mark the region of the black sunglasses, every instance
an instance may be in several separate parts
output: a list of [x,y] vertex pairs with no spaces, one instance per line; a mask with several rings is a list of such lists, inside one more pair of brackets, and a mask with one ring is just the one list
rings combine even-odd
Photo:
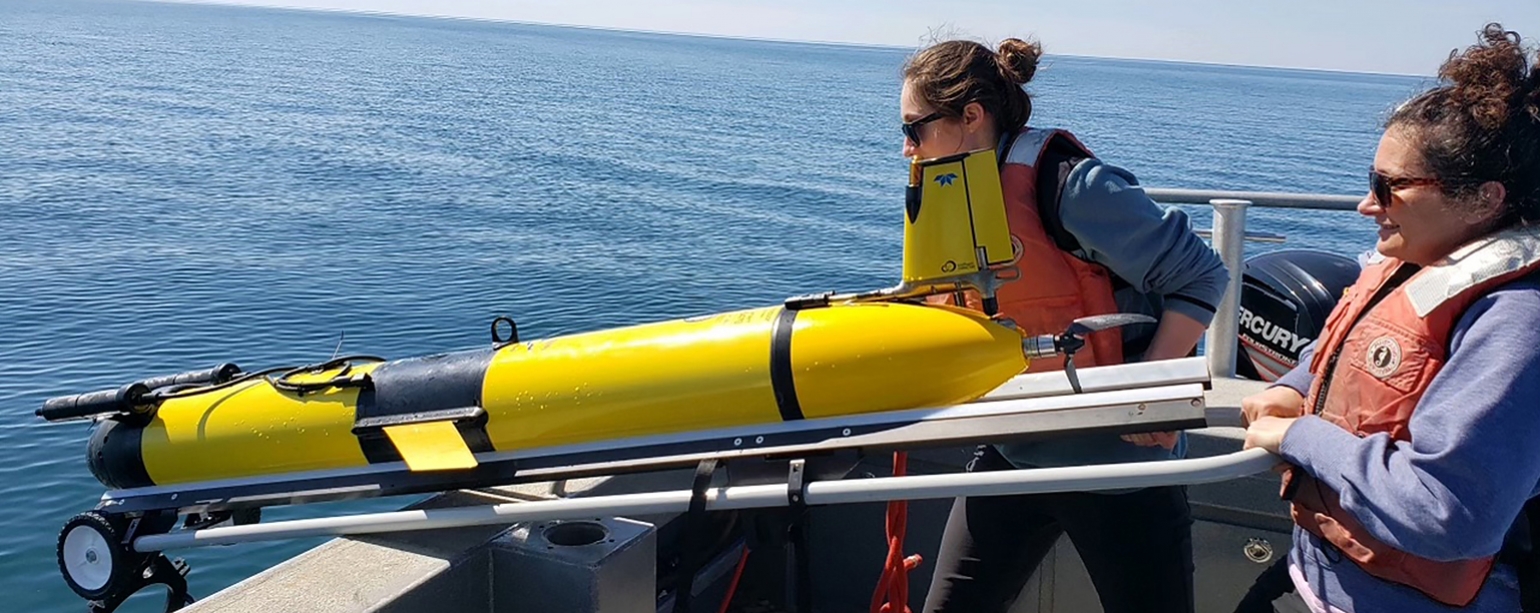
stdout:
[[1437,186],[1443,184],[1439,179],[1427,177],[1392,177],[1371,168],[1369,175],[1371,192],[1381,207],[1389,208],[1391,206],[1392,194],[1394,190],[1404,187],[1427,185]]
[[941,111],[936,111],[912,122],[906,122],[901,124],[901,129],[904,135],[916,146],[921,145],[921,139],[919,133],[919,127],[927,123],[944,117]]

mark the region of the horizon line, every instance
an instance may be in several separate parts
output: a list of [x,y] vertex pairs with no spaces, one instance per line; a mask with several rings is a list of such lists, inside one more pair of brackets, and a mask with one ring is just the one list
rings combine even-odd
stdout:
[[[132,0],[141,2],[156,3],[234,6],[246,8],[382,17],[452,20],[502,24],[665,36],[687,37],[793,45],[841,47],[878,50],[913,51],[919,48],[889,43],[778,38],[622,27],[523,20],[510,18],[399,12],[359,9],[249,4],[239,0]],[[1122,56],[1046,53],[1042,56],[1077,59],[1096,59],[1221,67],[1287,70],[1347,75],[1406,77],[1427,79],[1437,77],[1431,74],[1388,72],[1333,68],[1234,63],[1230,62]]]

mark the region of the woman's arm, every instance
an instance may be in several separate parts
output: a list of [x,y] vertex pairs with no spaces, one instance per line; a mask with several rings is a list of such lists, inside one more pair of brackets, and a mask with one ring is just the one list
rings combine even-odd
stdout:
[[[1314,384],[1314,377],[1310,372],[1310,366],[1316,345],[1319,341],[1319,336],[1300,351],[1297,364],[1294,368],[1280,377],[1271,387],[1286,386],[1295,390],[1302,396],[1308,395],[1310,387]],[[1324,335],[1324,330],[1320,333]]]
[[[1063,228],[1076,237],[1085,257],[1104,266],[1140,293],[1161,295],[1163,308],[1155,333],[1143,356],[1144,361],[1178,358],[1189,355],[1212,320],[1229,281],[1228,272],[1216,252],[1192,231],[1187,215],[1179,209],[1162,207],[1149,198],[1131,173],[1093,158],[1079,162],[1066,179],[1058,203],[1039,203],[1039,206],[1057,206]],[[1128,434],[1122,439],[1143,446],[1159,445],[1172,450],[1178,440],[1175,432]]]
[[1145,361],[1181,358],[1189,355],[1207,328],[1206,324],[1183,312],[1166,309],[1161,318],[1157,330],[1144,356]]
[[1077,238],[1086,257],[1105,266],[1139,292],[1163,296],[1164,312],[1145,359],[1183,358],[1194,348],[1209,324],[1229,282],[1229,274],[1216,252],[1191,230],[1189,218],[1180,208],[1164,208],[1148,197],[1130,172],[1092,158],[1079,163],[1070,173],[1060,196],[1059,215],[1065,229]]

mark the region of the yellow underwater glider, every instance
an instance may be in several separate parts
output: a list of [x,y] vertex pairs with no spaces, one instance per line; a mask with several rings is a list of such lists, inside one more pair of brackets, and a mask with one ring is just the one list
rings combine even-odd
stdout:
[[[907,427],[949,408],[978,401],[1022,373],[1033,358],[1063,355],[1070,359],[1089,333],[1151,318],[1117,314],[1086,318],[1060,334],[1026,335],[993,311],[999,284],[1033,282],[1019,277],[993,149],[912,162],[906,197],[902,281],[894,287],[864,292],[815,294],[790,298],[780,305],[533,340],[520,339],[512,320],[497,319],[487,347],[397,360],[352,355],[306,366],[246,371],[233,365],[133,382],[115,389],[49,399],[36,414],[49,421],[92,420],[87,464],[108,491],[96,509],[71,518],[59,536],[58,559],[67,584],[97,610],[111,610],[148,582],[164,582],[185,600],[185,567],[174,565],[140,539],[174,536],[220,524],[255,525],[264,506],[451,490],[575,476],[688,466],[705,458],[793,456],[800,450],[861,447],[865,436]],[[928,297],[967,291],[982,295],[983,312],[926,301]],[[884,439],[889,447],[958,442],[956,434],[917,440]],[[1190,410],[1183,421],[1161,427],[1203,425]]]

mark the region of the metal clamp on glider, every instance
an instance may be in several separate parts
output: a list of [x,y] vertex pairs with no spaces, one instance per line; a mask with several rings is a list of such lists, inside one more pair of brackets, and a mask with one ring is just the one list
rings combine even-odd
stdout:
[[34,414],[50,422],[56,422],[89,419],[101,416],[141,419],[147,421],[153,414],[159,400],[153,392],[190,386],[225,383],[241,372],[240,366],[230,363],[224,363],[212,368],[156,377],[126,384],[118,388],[52,398],[46,401]]
[[1086,335],[1095,332],[1138,323],[1156,323],[1155,319],[1146,315],[1119,313],[1084,317],[1074,320],[1065,332],[1055,335],[1040,335],[1023,338],[1023,350],[1029,359],[1050,358],[1061,354],[1065,356],[1065,372],[1075,393],[1081,393],[1082,389],[1075,371],[1073,361],[1075,353],[1084,347]]

